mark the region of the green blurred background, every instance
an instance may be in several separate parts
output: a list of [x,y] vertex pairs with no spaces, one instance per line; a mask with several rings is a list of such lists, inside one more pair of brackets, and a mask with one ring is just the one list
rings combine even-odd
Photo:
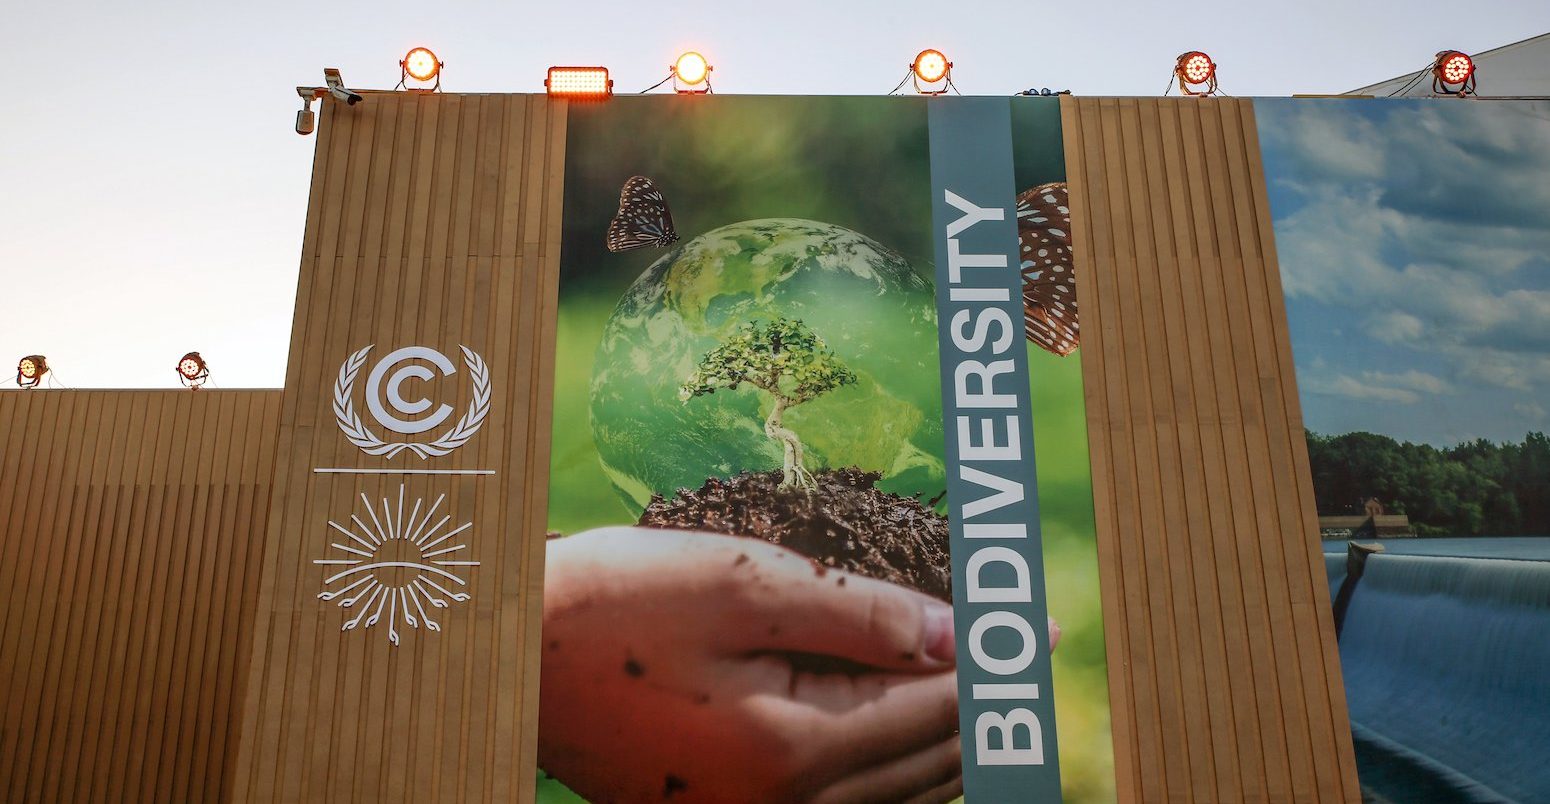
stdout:
[[[697,97],[620,97],[600,105],[572,105],[568,128],[557,342],[549,528],[567,535],[596,526],[632,523],[637,514],[604,474],[592,436],[588,399],[594,363],[605,324],[625,291],[663,252],[653,248],[612,255],[604,246],[604,233],[617,208],[619,189],[631,175],[649,175],[664,192],[683,241],[735,221],[773,217],[805,218],[851,228],[899,252],[928,281],[934,279],[926,100],[918,97]],[[1114,799],[1112,746],[1079,352],[1063,359],[1030,347],[1032,403],[1049,608],[1064,630],[1061,644],[1052,656],[1062,779],[1067,802],[1100,802]],[[1053,99],[1013,98],[1012,103],[1017,189],[1064,179],[1058,104]],[[542,779],[538,791],[543,802],[577,801],[554,780]]]

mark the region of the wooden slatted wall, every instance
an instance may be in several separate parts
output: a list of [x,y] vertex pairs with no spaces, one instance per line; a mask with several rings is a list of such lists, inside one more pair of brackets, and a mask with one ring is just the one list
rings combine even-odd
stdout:
[[[564,151],[565,105],[542,96],[369,93],[356,107],[326,102],[319,129],[278,447],[277,469],[248,684],[236,801],[531,801],[536,757],[539,604],[542,578]],[[395,499],[402,486],[407,500],[447,495],[441,511],[472,525],[463,556],[481,563],[467,572],[469,601],[434,611],[440,633],[398,625],[399,646],[388,643],[387,615],[373,628],[341,631],[351,612],[319,599],[327,572],[313,560],[330,556],[329,543],[346,540],[326,524],[363,513],[359,497]],[[491,411],[477,435],[445,457],[372,457],[347,441],[336,420],[334,396],[343,361],[367,344],[375,346],[354,390],[354,404],[368,425],[389,438],[365,410],[360,388],[373,362],[392,349],[418,344],[438,350],[458,364],[458,374],[405,387],[465,412],[474,393],[458,345],[466,345],[487,360],[492,381]],[[316,468],[492,470],[495,475],[318,474]]]
[[280,407],[280,391],[55,391],[0,392],[0,694],[0,798],[17,801],[216,801],[228,790],[238,728],[238,682],[246,659]]
[[1125,801],[1355,801],[1359,795],[1323,561],[1317,544],[1315,508],[1252,104],[1244,99],[1066,99],[1062,107],[1084,341],[1082,350],[1119,791]]

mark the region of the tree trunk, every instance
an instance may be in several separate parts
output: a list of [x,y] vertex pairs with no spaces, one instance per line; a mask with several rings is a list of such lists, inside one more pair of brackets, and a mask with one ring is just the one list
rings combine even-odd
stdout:
[[782,416],[789,402],[783,397],[776,395],[774,405],[765,423],[766,436],[783,444],[783,471],[782,488],[812,488],[814,484],[812,478],[803,465],[804,451],[799,439],[793,431],[783,427]]

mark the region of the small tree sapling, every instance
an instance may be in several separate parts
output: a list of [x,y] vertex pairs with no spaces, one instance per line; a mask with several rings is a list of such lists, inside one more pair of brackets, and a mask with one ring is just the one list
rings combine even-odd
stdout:
[[782,445],[784,457],[782,488],[814,489],[813,477],[804,466],[803,445],[795,432],[783,426],[782,417],[787,410],[837,388],[856,382],[856,376],[827,347],[824,342],[799,320],[777,318],[766,325],[755,322],[748,323],[704,355],[696,368],[681,386],[679,396],[684,401],[722,389],[735,390],[745,382],[771,395],[774,404],[765,422],[765,434]]

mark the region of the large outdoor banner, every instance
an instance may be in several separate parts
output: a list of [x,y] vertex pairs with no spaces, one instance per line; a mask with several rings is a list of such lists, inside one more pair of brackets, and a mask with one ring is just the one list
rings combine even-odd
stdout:
[[[1542,725],[1550,713],[1542,669],[1550,659],[1550,436],[1550,109],[1548,102],[1449,99],[1255,101],[1319,517],[1331,574],[1342,661],[1362,785],[1385,800],[1548,800],[1550,742]],[[1346,562],[1347,540],[1352,538],[1383,553],[1363,564]]]
[[951,800],[1110,800],[1114,783],[1080,368],[1080,341],[1057,103],[1040,99],[779,98],[625,98],[570,109],[567,135],[541,687],[540,800],[640,801]]

